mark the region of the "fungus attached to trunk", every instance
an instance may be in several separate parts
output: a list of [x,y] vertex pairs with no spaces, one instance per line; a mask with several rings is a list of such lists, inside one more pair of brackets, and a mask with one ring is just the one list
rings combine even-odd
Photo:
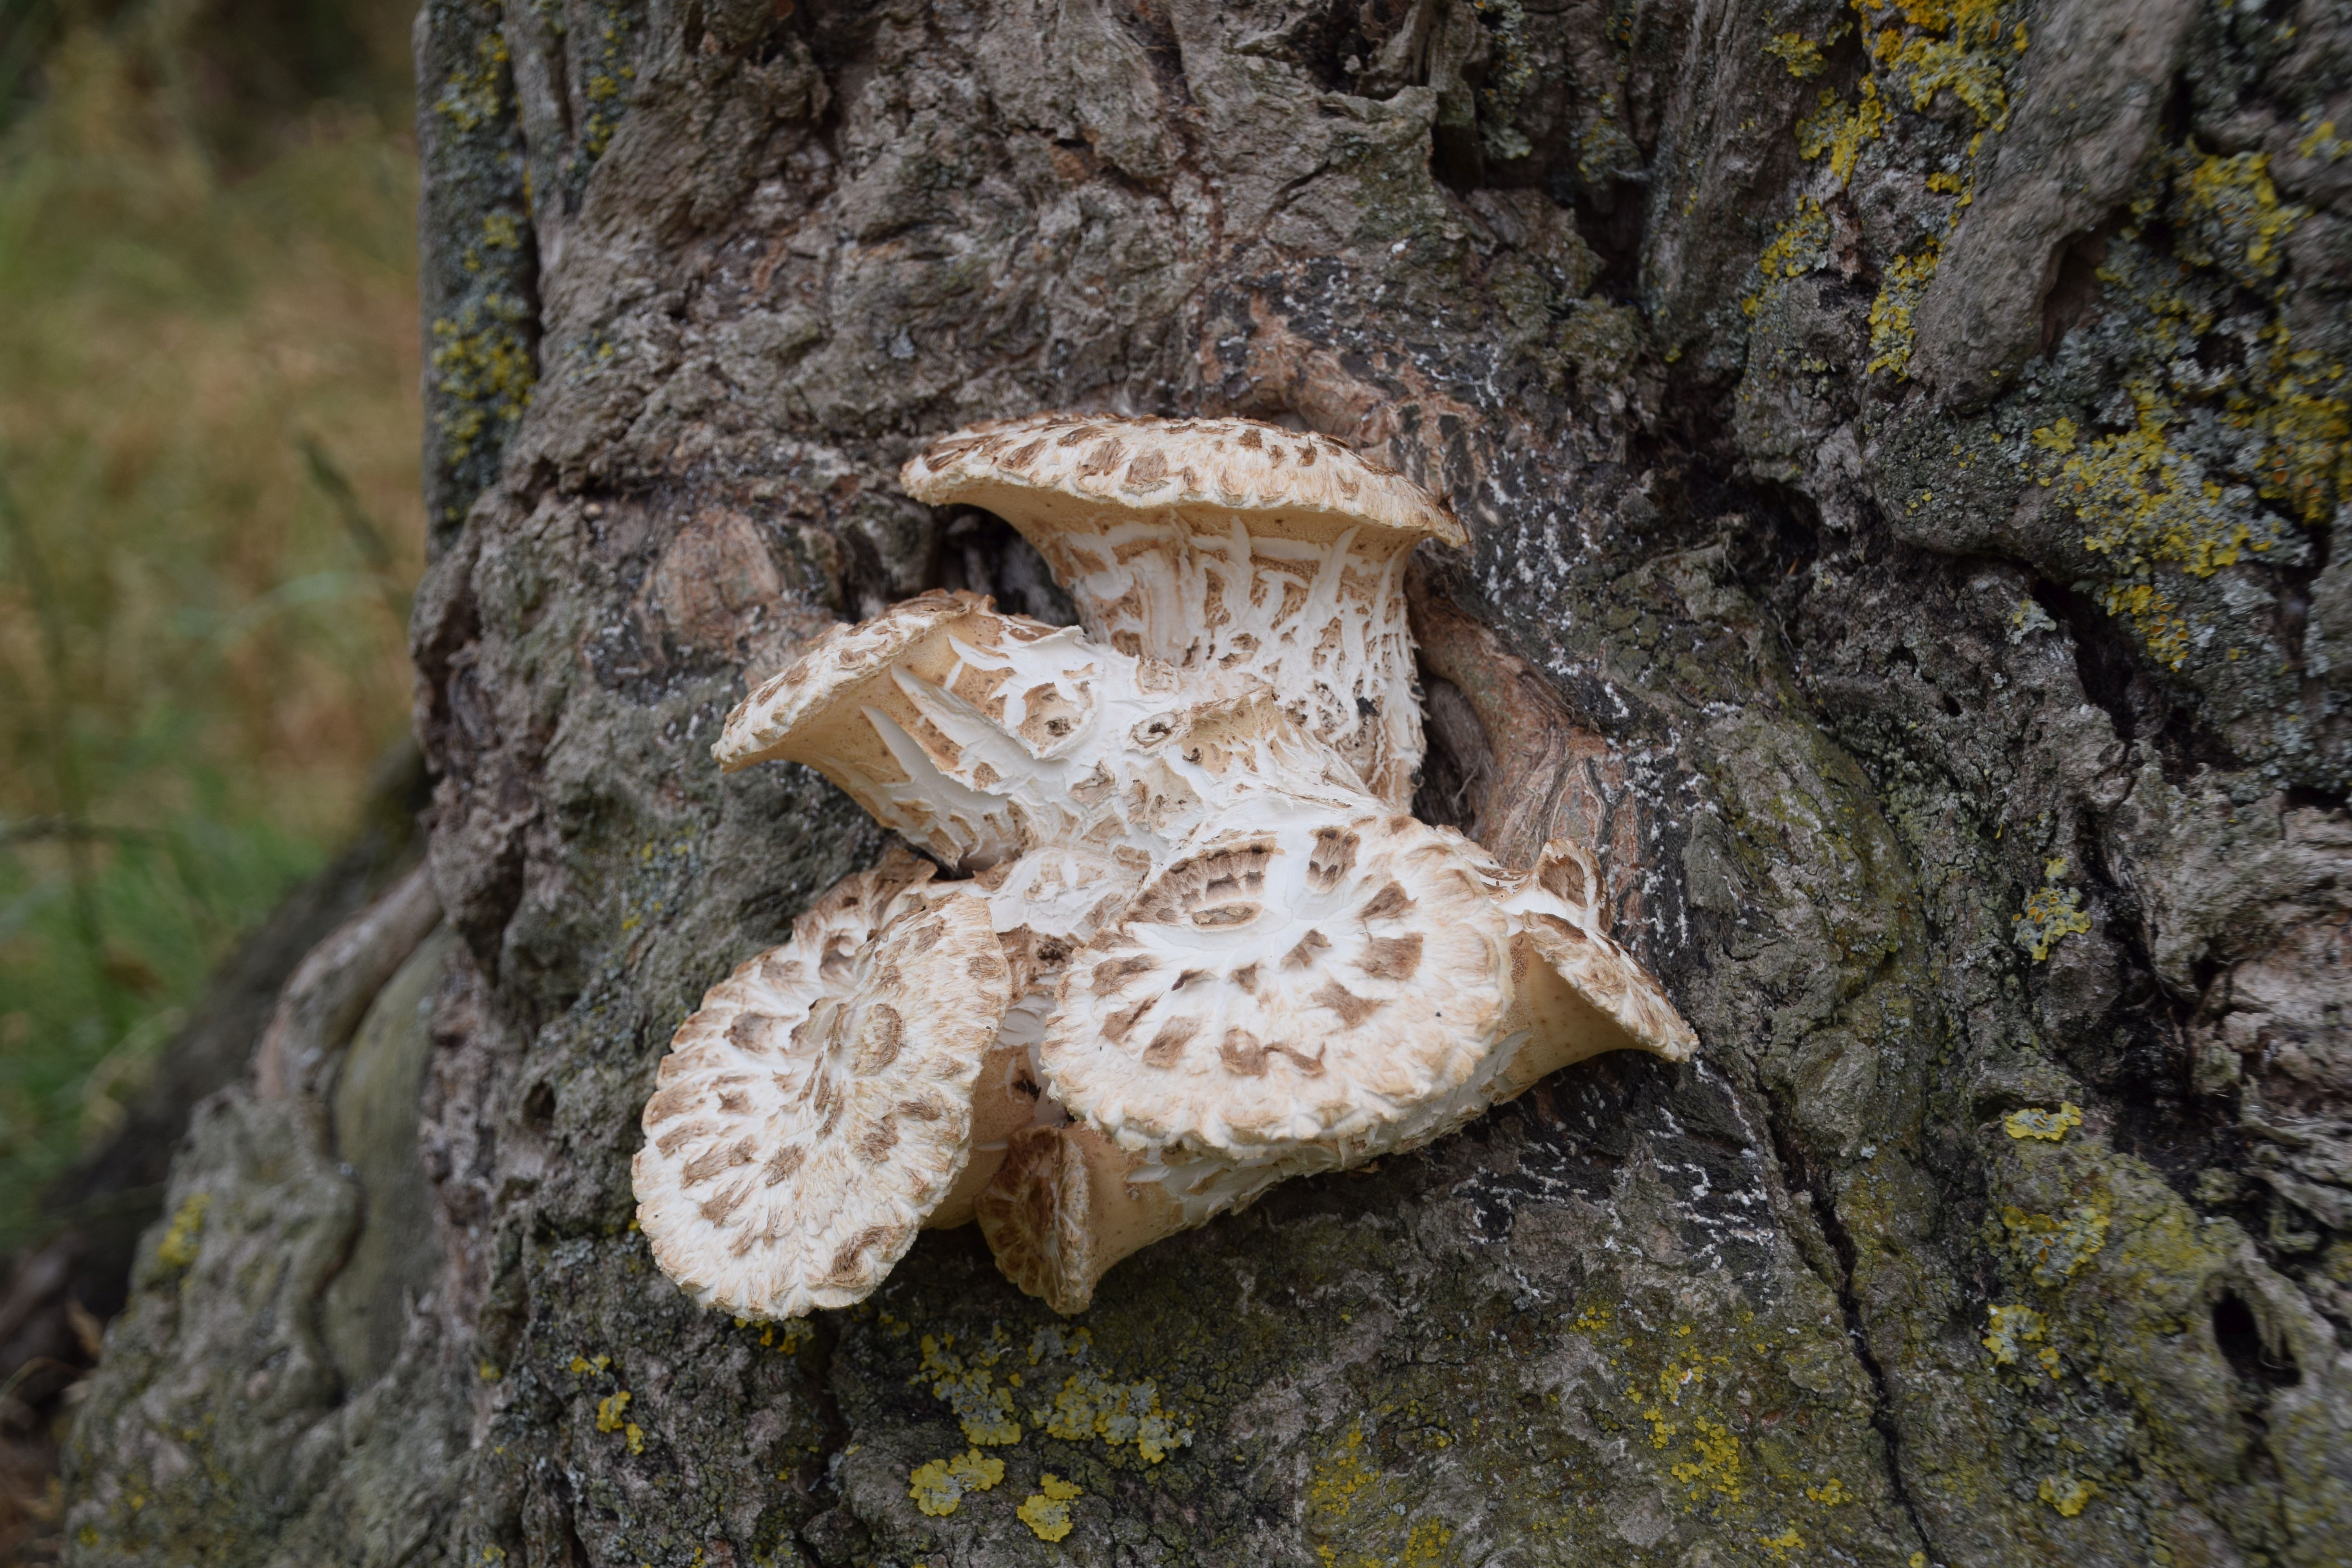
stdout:
[[1419,539],[1465,542],[1452,517],[1416,487],[1328,441],[1244,421],[1120,421],[1069,416],[1023,421],[950,437],[907,468],[919,498],[989,506],[1024,531],[1082,605],[1085,631],[1002,615],[974,594],[929,594],[827,635],[734,711],[714,752],[730,771],[775,758],[806,763],[969,881],[940,882],[905,852],[828,894],[780,947],[711,991],[663,1063],[636,1170],[642,1219],[662,1267],[701,1299],[763,1318],[853,1302],[873,1288],[924,1226],[978,1221],[1005,1275],[1062,1312],[1084,1309],[1105,1270],[1146,1244],[1246,1204],[1288,1176],[1348,1167],[1436,1139],[1564,1064],[1618,1047],[1685,1059],[1696,1041],[1653,980],[1610,936],[1591,857],[1561,842],[1519,877],[1462,836],[1402,814],[1423,745],[1401,569]]
[[643,1117],[646,1139],[633,1165],[639,1221],[663,1269],[698,1300],[749,1318],[779,1319],[860,1300],[903,1255],[967,1162],[975,1083],[1010,994],[1012,978],[982,902],[966,888],[925,886],[931,868],[900,851],[878,868],[847,879],[796,922],[793,940],[741,965],[677,1031]]
[[1186,674],[1250,673],[1268,682],[1295,721],[1346,755],[1363,784],[1392,808],[1408,806],[1423,751],[1412,642],[1406,618],[1402,574],[1410,552],[1423,538],[1460,548],[1469,540],[1455,519],[1421,487],[1328,437],[1243,419],[1124,419],[1066,414],[979,426],[940,439],[906,466],[902,482],[919,500],[978,506],[1004,518],[1037,548],[1077,605],[1088,637],[1127,652],[1162,659]]

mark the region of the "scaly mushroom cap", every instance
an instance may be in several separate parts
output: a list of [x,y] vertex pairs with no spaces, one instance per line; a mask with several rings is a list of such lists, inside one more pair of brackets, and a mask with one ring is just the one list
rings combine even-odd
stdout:
[[1279,1145],[1323,1142],[1347,1162],[1370,1156],[1417,1126],[1423,1106],[1453,1100],[1500,1069],[1501,1023],[1512,999],[1508,924],[1478,878],[1475,855],[1465,840],[1410,818],[1370,811],[1349,816],[1267,795],[1202,834],[1139,890],[1117,925],[1095,937],[1071,963],[1039,1058],[1049,1089],[1070,1111],[1131,1150],[1213,1152],[1246,1160]]
[[1009,651],[1055,635],[1043,624],[997,614],[982,595],[940,592],[902,602],[866,622],[835,626],[790,667],[762,685],[732,712],[712,753],[730,773],[768,759],[798,761],[816,768],[883,824],[965,869],[987,866],[1018,853],[1028,832],[1015,799],[983,787],[996,779],[986,757],[967,754],[988,740],[1022,757],[1019,775],[1025,779],[1037,760],[1068,752],[1074,695],[1047,680],[1008,693]]
[[1459,548],[1469,542],[1459,522],[1425,489],[1329,438],[1244,419],[1161,420],[1062,415],[977,426],[940,439],[904,467],[901,483],[924,502],[974,505],[1002,515],[1034,544],[1076,602],[1089,635],[1126,652],[1158,658],[1183,670],[1245,672],[1268,681],[1296,721],[1343,752],[1363,783],[1393,808],[1408,805],[1423,751],[1412,648],[1401,584],[1404,559],[1423,537]]
[[[1081,847],[1104,859],[1123,841],[1147,859],[1152,787],[1136,797],[1132,787],[1152,748],[1181,727],[1186,711],[1220,692],[1222,685],[1188,689],[1167,666],[1090,643],[1081,632],[1002,615],[978,595],[937,593],[902,603],[867,622],[838,628],[736,709],[713,752],[729,770],[775,758],[814,765],[879,820],[965,869],[987,869],[1045,842]],[[1160,814],[1198,808],[1188,791],[1159,779]]]
[[884,868],[848,881],[796,925],[793,940],[740,966],[678,1030],[643,1117],[647,1140],[633,1164],[639,1221],[664,1271],[701,1302],[752,1318],[779,1319],[858,1301],[887,1274],[967,1162],[974,1084],[1010,996],[1012,977],[981,898],[960,887],[919,889],[903,853]]

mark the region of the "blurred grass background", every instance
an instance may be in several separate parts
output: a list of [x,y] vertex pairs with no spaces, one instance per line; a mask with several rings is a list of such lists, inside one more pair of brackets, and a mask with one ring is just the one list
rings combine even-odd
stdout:
[[110,1131],[216,960],[347,833],[372,765],[407,725],[406,598],[422,562],[414,159],[406,37],[414,0],[134,0],[110,5],[0,0],[0,1253],[29,1241],[40,1186]]

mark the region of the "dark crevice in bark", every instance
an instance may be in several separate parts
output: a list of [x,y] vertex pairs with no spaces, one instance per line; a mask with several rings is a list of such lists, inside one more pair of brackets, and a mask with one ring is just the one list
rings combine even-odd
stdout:
[[2245,765],[2192,710],[2144,668],[2110,617],[2084,595],[2045,580],[2035,583],[2032,595],[2072,636],[2079,677],[2085,698],[2106,711],[2121,742],[2143,743],[2158,757],[2168,783],[2181,784],[2201,769],[2233,771]]
[[1853,1280],[1858,1250],[1852,1235],[1840,1215],[1823,1173],[1817,1170],[1769,1095],[1765,1097],[1774,1156],[1788,1191],[1804,1195],[1837,1268],[1828,1282],[1837,1300],[1851,1350],[1872,1384],[1871,1425],[1885,1447],[1885,1470],[1891,1493],[1918,1540],[1933,1547],[1936,1542],[1908,1492],[1903,1473],[1903,1436],[1887,1376],[1872,1348]]
[[803,1380],[804,1394],[816,1413],[821,1432],[818,1451],[790,1471],[790,1485],[814,1510],[794,1532],[826,1563],[836,1559],[824,1529],[810,1530],[831,1511],[843,1511],[843,1503],[834,1474],[836,1462],[855,1436],[834,1388],[835,1369],[840,1343],[840,1330],[829,1313],[815,1313],[808,1320],[815,1335],[808,1358],[809,1368]]

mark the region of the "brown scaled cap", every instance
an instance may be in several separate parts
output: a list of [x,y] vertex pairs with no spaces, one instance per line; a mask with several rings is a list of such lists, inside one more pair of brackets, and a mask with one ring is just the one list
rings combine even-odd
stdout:
[[849,879],[796,923],[793,940],[740,966],[678,1030],[643,1117],[647,1140],[633,1164],[639,1222],[663,1270],[699,1301],[749,1318],[781,1319],[853,1303],[869,1292],[905,1252],[968,1160],[974,1082],[1009,1000],[1013,978],[982,900],[966,889],[919,887],[929,869],[900,851],[875,871]]
[[1416,1131],[1423,1107],[1446,1102],[1496,1071],[1512,973],[1507,921],[1477,876],[1477,856],[1465,840],[1402,816],[1345,813],[1265,797],[1246,802],[1234,822],[1211,828],[1139,890],[1117,925],[1091,940],[1071,962],[1039,1057],[1048,1088],[1072,1113],[1130,1150],[1203,1152],[1246,1159],[1293,1145],[1324,1144],[1339,1164],[1370,1157]]
[[908,495],[930,504],[971,504],[997,513],[1028,532],[1024,519],[1050,525],[1097,513],[1105,505],[1126,510],[1171,510],[1220,533],[1239,515],[1254,532],[1278,528],[1287,535],[1328,540],[1354,526],[1465,547],[1469,538],[1451,512],[1416,483],[1330,437],[1242,418],[1171,420],[1078,415],[1045,415],[971,426],[938,440],[905,466],[901,478]]

